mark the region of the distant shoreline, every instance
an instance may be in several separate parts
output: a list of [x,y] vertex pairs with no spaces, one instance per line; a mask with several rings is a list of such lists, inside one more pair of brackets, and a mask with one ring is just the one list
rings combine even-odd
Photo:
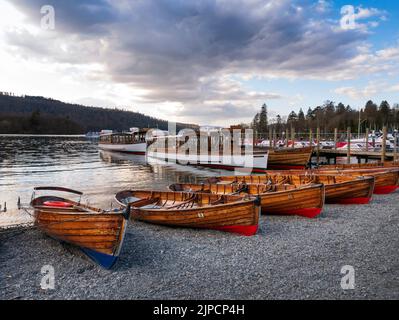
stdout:
[[1,134],[0,132],[0,137],[40,137],[86,137],[86,135],[84,134]]

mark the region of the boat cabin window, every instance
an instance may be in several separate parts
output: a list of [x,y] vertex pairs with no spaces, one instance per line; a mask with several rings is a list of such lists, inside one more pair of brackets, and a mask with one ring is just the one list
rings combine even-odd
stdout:
[[146,141],[145,134],[146,133],[136,133],[132,134],[128,133],[123,133],[119,134],[112,134],[100,136],[100,143],[119,144],[131,144],[135,143],[144,142]]

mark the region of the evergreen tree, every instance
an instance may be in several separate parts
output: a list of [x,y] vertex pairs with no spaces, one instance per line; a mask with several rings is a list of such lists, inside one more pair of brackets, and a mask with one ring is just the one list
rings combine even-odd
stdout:
[[259,116],[259,131],[263,133],[266,133],[268,129],[268,122],[267,105],[265,104],[263,104],[261,108],[261,110]]
[[282,124],[282,119],[280,115],[278,114],[276,117],[276,122],[275,129],[277,133],[281,133],[283,129]]
[[252,129],[257,133],[259,133],[259,120],[260,116],[259,113],[257,113],[254,118],[251,125]]
[[305,116],[303,111],[301,107],[298,114],[298,121],[300,121],[304,122],[305,120]]
[[292,111],[289,115],[287,120],[287,124],[294,128],[297,127],[295,126],[298,120],[298,116],[295,111]]
[[379,108],[380,119],[380,123],[379,123],[381,127],[385,125],[388,125],[388,121],[390,116],[390,106],[388,102],[386,101],[382,101]]
[[311,107],[309,107],[306,115],[306,120],[310,121],[314,119],[314,113]]

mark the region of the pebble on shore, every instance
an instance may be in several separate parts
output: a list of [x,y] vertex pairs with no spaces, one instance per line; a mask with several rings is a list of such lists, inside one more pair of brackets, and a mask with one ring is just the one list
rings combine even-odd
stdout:
[[[256,236],[246,237],[216,231],[169,228],[137,222],[130,224],[120,258],[113,270],[107,271],[94,264],[75,247],[55,241],[34,228],[0,233],[0,299],[399,299],[399,200],[399,192],[385,196],[374,196],[372,204],[355,206],[327,205],[320,217],[313,220],[299,217],[261,216],[260,229]],[[345,290],[341,289],[341,268],[345,265],[353,266],[355,273],[355,290]],[[42,290],[40,284],[42,278],[41,269],[45,265],[53,265],[55,273],[55,289]]]

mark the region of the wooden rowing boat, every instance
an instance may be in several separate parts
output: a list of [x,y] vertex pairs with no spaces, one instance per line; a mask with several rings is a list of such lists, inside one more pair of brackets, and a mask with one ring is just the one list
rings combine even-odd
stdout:
[[[120,211],[116,212],[110,212],[88,206],[72,200],[57,196],[45,196],[35,197],[33,194],[31,204],[34,210],[34,223],[38,228],[51,237],[77,246],[92,259],[104,268],[109,269],[114,265],[118,258],[122,246],[126,228],[128,221],[129,213]],[[82,192],[60,187],[36,187],[33,191],[43,190],[72,193],[81,196]]]
[[383,163],[381,162],[364,163],[358,164],[341,164],[325,165],[321,165],[317,168],[319,169],[324,170],[330,170],[338,169],[336,170],[348,169],[373,169],[394,168],[399,168],[399,161],[387,161]]
[[358,169],[347,169],[339,170],[335,169],[327,170],[316,169],[304,171],[305,170],[282,170],[278,171],[272,170],[267,171],[266,174],[270,174],[289,175],[319,175],[350,176],[354,177],[363,176],[371,176],[375,177],[374,194],[388,194],[394,192],[398,188],[399,184],[399,168],[393,168],[380,168]]
[[237,233],[248,236],[253,235],[257,233],[260,210],[260,206],[259,199],[239,196],[216,195],[207,193],[170,192],[146,191],[137,190],[133,191],[127,190],[117,193],[115,198],[122,206],[127,207],[131,214],[131,219],[170,226],[194,228],[205,228]]
[[312,153],[312,147],[305,147],[303,148],[293,148],[273,149],[269,150],[268,163],[268,169],[305,169],[308,165],[310,161]]
[[207,181],[215,183],[235,183],[258,184],[290,184],[297,187],[312,184],[324,184],[325,188],[325,202],[329,204],[366,204],[370,202],[374,189],[375,177],[357,177],[341,175],[311,174],[298,174],[285,172],[283,173],[271,173],[274,171],[270,171],[270,173],[263,175],[237,176],[228,176],[213,178],[211,178]]
[[370,168],[368,169],[354,169],[332,170],[317,170],[318,173],[327,174],[341,175],[362,176],[371,176],[375,177],[375,183],[374,194],[388,194],[394,192],[399,186],[399,169],[393,168]]
[[293,185],[285,184],[244,184],[238,183],[226,184],[209,183],[205,184],[173,184],[168,187],[173,191],[181,192],[209,192],[215,194],[238,194],[243,195],[247,194],[260,196],[262,212],[263,214],[278,215],[296,215],[313,218],[319,215],[323,208],[325,197],[325,190],[323,184],[313,184],[297,187]]

